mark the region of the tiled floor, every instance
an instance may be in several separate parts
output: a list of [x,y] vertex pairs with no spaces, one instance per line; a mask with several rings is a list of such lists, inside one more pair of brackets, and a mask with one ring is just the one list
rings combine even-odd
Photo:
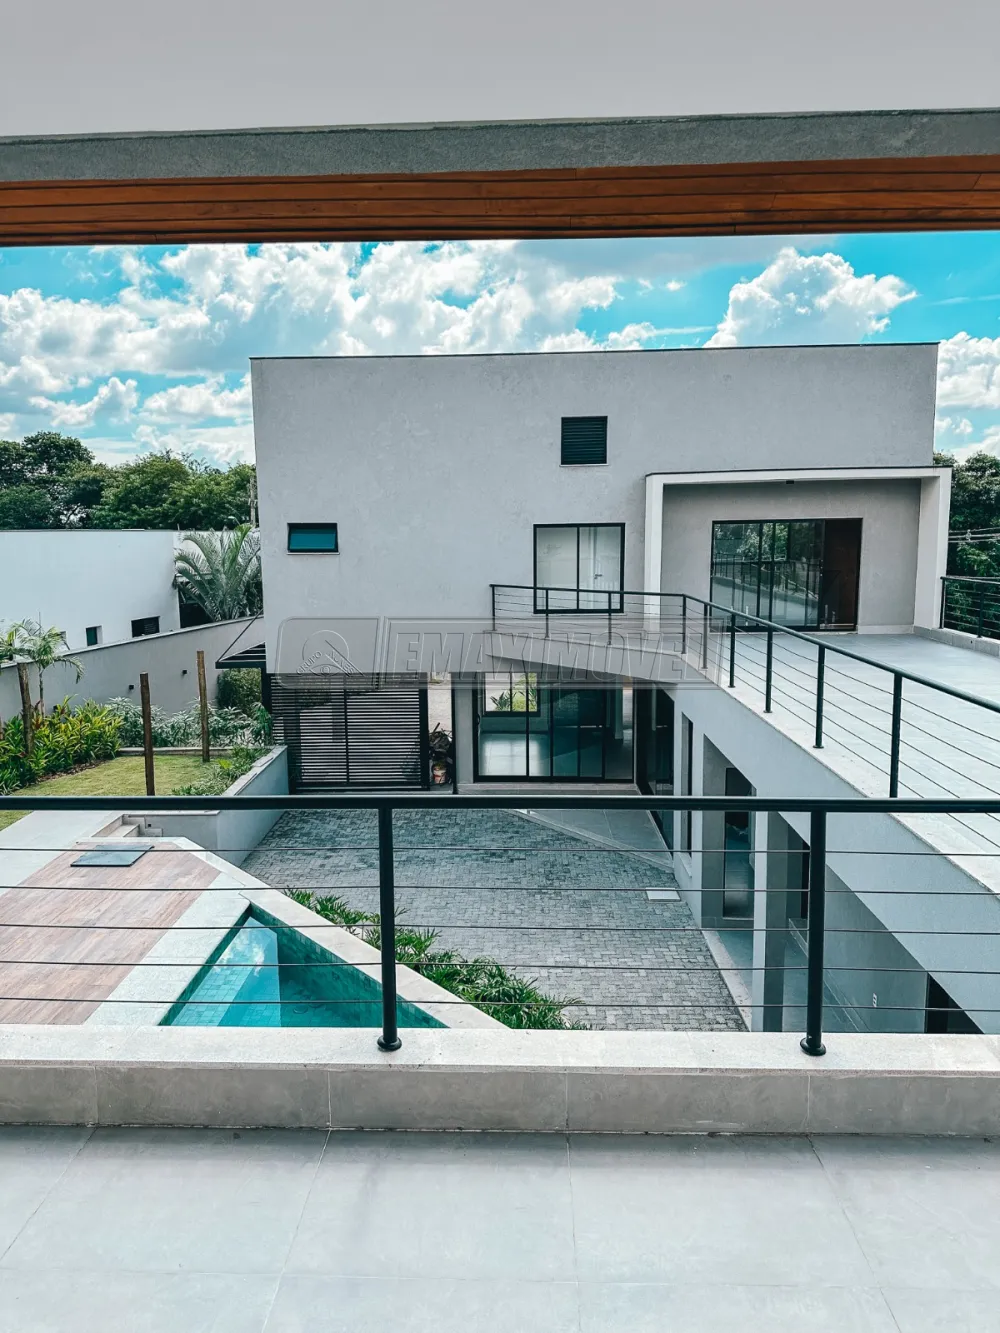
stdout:
[[1000,1143],[954,1140],[602,1137],[117,1130],[0,1130],[0,1333],[431,1333],[731,1333],[996,1333],[1000,1319]]
[[[676,884],[666,859],[632,853],[639,834],[630,826],[625,848],[613,851],[602,827],[600,843],[512,811],[397,811],[394,817],[397,900],[405,924],[438,930],[439,945],[470,957],[487,956],[537,979],[547,994],[579,1002],[565,1014],[588,1026],[601,1029],[740,1030],[744,1024],[690,910],[682,901],[649,901],[646,889]],[[342,895],[355,909],[378,911],[375,816],[371,811],[292,811],[282,817],[244,864],[244,869],[270,885]]]

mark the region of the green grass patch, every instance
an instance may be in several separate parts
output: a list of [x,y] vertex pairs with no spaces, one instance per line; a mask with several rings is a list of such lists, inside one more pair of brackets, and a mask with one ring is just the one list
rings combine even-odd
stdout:
[[[142,796],[146,793],[144,756],[120,756],[70,773],[56,776],[20,790],[16,794],[20,796],[33,797],[72,795],[87,796]],[[171,795],[175,787],[196,782],[213,766],[203,764],[199,755],[156,755],[153,760],[157,795]]]

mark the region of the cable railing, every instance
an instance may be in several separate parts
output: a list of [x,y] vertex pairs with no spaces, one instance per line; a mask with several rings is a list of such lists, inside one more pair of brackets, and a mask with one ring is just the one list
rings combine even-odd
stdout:
[[940,621],[940,628],[955,630],[982,638],[1000,639],[1000,579],[980,577],[948,575],[942,578],[942,591]]
[[[800,1020],[804,1052],[821,1057],[833,1031],[1000,1031],[1000,900],[925,844],[894,845],[864,821],[891,814],[1000,815],[1000,798],[960,799],[592,795],[519,791],[504,794],[337,794],[212,797],[212,810],[273,810],[283,816],[254,848],[200,850],[152,835],[94,837],[45,849],[34,836],[18,844],[16,823],[0,844],[0,873],[10,853],[28,852],[45,863],[0,895],[0,1012],[3,1021],[44,1021],[48,1006],[153,1008],[216,1025],[283,1025],[282,1011],[297,1014],[296,1024],[375,1027],[380,1051],[398,1050],[422,1005],[442,1022],[473,1009],[513,1026],[737,1029],[745,1025],[782,1032]],[[550,823],[559,812],[598,812],[604,817],[655,811],[701,817],[689,852],[586,843],[573,826]],[[96,812],[126,808],[134,817],[205,809],[205,798],[38,797],[0,796],[0,810]],[[245,879],[310,911],[301,919],[281,915],[269,899],[256,915],[221,913],[229,895],[262,901],[218,853],[242,860]],[[96,849],[137,851],[147,870],[68,870],[64,854]],[[771,834],[748,838],[758,855],[753,868],[726,833],[726,817],[776,821]],[[222,881],[191,881],[157,868],[179,856],[209,856]],[[353,933],[371,946],[369,961],[321,947],[333,931],[341,942]],[[200,990],[149,988],[176,969],[201,976]],[[342,993],[352,968],[379,986],[362,998]],[[243,981],[280,974],[288,989],[247,992]],[[742,914],[726,911],[725,895],[735,882],[750,905]],[[288,956],[267,952],[270,938],[309,943]],[[230,952],[236,928],[257,943],[245,954]],[[438,987],[431,999],[413,990],[414,976]]]
[[[979,790],[1000,794],[1000,704],[900,667],[887,664],[832,640],[686,593],[619,591],[587,594],[605,601],[598,631],[592,615],[578,621],[558,606],[569,590],[525,585],[491,585],[493,629],[532,624],[543,639],[603,636],[606,645],[633,644],[637,655],[655,641],[684,662],[730,690],[745,685],[760,697],[765,715],[780,711],[809,726],[811,747],[821,750],[828,739],[841,741],[845,749],[881,774],[889,795],[970,795]],[[920,740],[935,742],[938,752],[928,751]],[[864,754],[852,749],[852,742],[867,748]]]

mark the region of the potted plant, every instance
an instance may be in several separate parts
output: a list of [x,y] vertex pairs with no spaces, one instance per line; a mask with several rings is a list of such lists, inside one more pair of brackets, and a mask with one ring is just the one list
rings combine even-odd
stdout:
[[452,739],[449,733],[438,723],[429,734],[429,749],[430,753],[432,782],[436,785],[442,785],[451,780],[453,765],[453,754]]

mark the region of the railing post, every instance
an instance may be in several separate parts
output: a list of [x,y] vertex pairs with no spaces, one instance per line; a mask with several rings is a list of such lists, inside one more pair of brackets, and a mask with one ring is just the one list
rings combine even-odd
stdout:
[[772,708],[773,660],[774,632],[770,626],[767,631],[766,652],[765,691],[765,713],[770,713]]
[[983,633],[984,601],[985,585],[980,583],[979,590],[977,626],[977,637],[982,637]]
[[491,583],[491,616],[492,630],[496,632],[496,585]]
[[378,808],[378,848],[380,911],[380,937],[383,1029],[377,1043],[382,1051],[394,1051],[400,1049],[401,1041],[398,1035],[397,1016],[395,941],[395,900],[392,808],[388,806]]
[[735,667],[736,645],[736,614],[733,610],[730,617],[729,636],[729,676],[728,685],[730,689],[735,688]]
[[947,607],[948,581],[946,577],[941,578],[941,594],[939,618],[939,628],[944,628],[945,624]]
[[544,591],[545,593],[545,637],[549,638],[549,589],[547,586]]
[[814,748],[823,748],[823,718],[825,667],[825,648],[824,644],[818,644],[817,650],[816,699]]
[[702,644],[701,653],[701,668],[707,671],[708,661],[709,610],[709,608],[706,603],[703,608]]
[[893,683],[890,760],[889,783],[889,796],[893,798],[898,796],[902,698],[903,694],[903,676],[898,672],[893,672]]
[[812,810],[810,818],[808,930],[807,955],[807,1002],[806,1033],[800,1044],[803,1051],[810,1056],[823,1056],[826,1050],[823,1040],[824,960],[827,814],[825,810]]
[[612,636],[612,593],[609,589],[607,596],[607,619],[608,645],[610,648]]
[[681,594],[681,610],[682,630],[681,653],[682,658],[686,657],[687,643],[687,594]]

